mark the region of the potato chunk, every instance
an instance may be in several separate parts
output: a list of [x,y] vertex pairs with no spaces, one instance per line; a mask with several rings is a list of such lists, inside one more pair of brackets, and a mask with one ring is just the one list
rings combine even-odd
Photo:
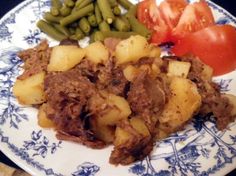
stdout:
[[46,112],[47,104],[45,103],[41,105],[39,109],[38,116],[38,122],[39,126],[43,127],[44,128],[53,128],[54,126],[54,125],[53,121],[48,118]]
[[115,136],[114,145],[117,146],[121,145],[125,143],[131,138],[132,138],[132,135],[130,133],[119,127],[117,127],[115,131]]
[[116,125],[117,122],[123,119],[127,119],[130,114],[131,114],[131,110],[129,105],[127,101],[122,97],[112,94],[108,93],[110,94],[106,94],[105,104],[107,108],[100,114],[98,120],[99,124],[108,125]]
[[166,104],[162,114],[159,119],[160,123],[164,123],[167,127],[172,132],[179,127],[184,123],[189,120],[192,116],[199,108],[201,104],[201,97],[199,93],[195,84],[189,80],[184,78],[178,77],[174,77],[171,82],[170,87],[171,95],[167,104]]
[[149,45],[147,41],[144,37],[138,35],[136,36],[132,36],[129,38],[120,42],[119,43],[116,47],[115,53],[116,61],[117,64],[122,64],[130,62],[135,62],[139,60],[141,58],[149,55],[150,49]]
[[85,48],[86,52],[86,59],[90,60],[91,61],[96,64],[101,63],[107,60],[108,60],[109,54],[109,52],[107,48],[99,41],[96,42],[89,45]]
[[167,75],[170,76],[177,76],[185,78],[187,78],[187,76],[189,72],[191,65],[189,62],[177,61],[169,61],[168,70],[168,71]]
[[60,46],[55,46],[52,50],[52,51],[49,63],[47,69],[49,71],[66,71],[72,68],[80,62],[84,57],[86,52],[85,51],[85,50],[76,46],[68,45],[58,45]]
[[146,125],[145,126],[145,122],[141,119],[136,117],[134,117],[130,119],[130,123],[133,128],[140,134],[142,134],[144,136],[150,136],[150,133]]
[[45,95],[43,87],[45,74],[44,72],[40,72],[27,78],[23,80],[21,80],[17,79],[13,87],[13,93],[21,104],[28,105],[42,104],[45,100]]

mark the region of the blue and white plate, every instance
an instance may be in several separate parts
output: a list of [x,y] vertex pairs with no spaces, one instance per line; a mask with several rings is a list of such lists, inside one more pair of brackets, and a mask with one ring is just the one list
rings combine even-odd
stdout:
[[[94,150],[75,143],[57,140],[54,131],[40,128],[37,124],[37,111],[35,108],[22,106],[18,104],[15,98],[12,94],[12,86],[17,76],[20,72],[20,61],[16,54],[17,51],[34,46],[39,43],[41,39],[45,38],[49,39],[51,46],[58,43],[50,39],[36,28],[36,21],[40,19],[43,12],[49,9],[50,4],[50,0],[27,0],[12,10],[0,20],[0,115],[0,150],[21,167],[33,175],[38,176],[42,175],[89,176],[160,176],[183,175],[200,175],[204,176],[211,175],[224,175],[232,170],[236,167],[236,123],[231,123],[226,131],[218,131],[215,126],[214,120],[210,119],[204,120],[194,120],[187,126],[185,130],[177,133],[168,138],[157,143],[155,148],[151,155],[143,160],[127,166],[112,166],[108,161],[112,146],[101,150]],[[214,79],[220,84],[222,92],[232,93],[236,95],[236,71]],[[226,11],[212,2],[208,2],[213,11],[217,23],[224,24],[231,24],[236,26],[236,19]],[[82,44],[87,44],[85,39]]]

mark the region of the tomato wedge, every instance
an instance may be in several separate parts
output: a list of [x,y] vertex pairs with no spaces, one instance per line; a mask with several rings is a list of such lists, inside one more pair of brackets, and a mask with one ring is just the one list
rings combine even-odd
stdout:
[[168,27],[165,23],[161,16],[160,11],[157,6],[155,0],[144,0],[138,4],[137,11],[137,17],[140,22],[143,23],[146,27],[152,31],[152,35],[150,41],[152,43],[159,44],[163,42],[168,41],[167,36],[168,38],[169,31]]
[[185,8],[188,4],[186,0],[165,0],[164,2],[163,0],[159,6],[159,10],[160,8],[161,15],[163,19],[167,25],[171,30],[178,24],[180,17]]
[[197,56],[206,64],[210,66],[214,69],[214,75],[221,75],[227,73],[236,69],[236,31],[234,27],[230,25],[225,25],[221,26],[215,25],[203,29],[194,33],[190,34],[182,39],[174,46],[172,50],[176,55],[181,56],[185,54],[191,53]]
[[201,0],[203,1],[192,3],[194,4],[189,4],[184,10],[181,16],[177,25],[173,30],[172,35],[172,40],[176,41],[181,38],[185,36],[190,33],[200,30],[204,28],[215,24],[214,22],[214,18],[210,8],[204,0]]

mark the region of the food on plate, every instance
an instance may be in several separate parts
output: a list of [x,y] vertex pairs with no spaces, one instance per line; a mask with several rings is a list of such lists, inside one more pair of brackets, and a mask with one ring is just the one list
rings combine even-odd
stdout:
[[144,24],[152,32],[150,42],[158,45],[166,42],[170,42],[174,44],[172,51],[177,55],[192,54],[199,57],[204,63],[211,66],[214,70],[213,75],[221,75],[229,72],[235,70],[236,66],[236,61],[235,57],[236,53],[235,43],[236,39],[236,32],[233,26],[229,25],[215,25],[214,18],[212,12],[205,0],[200,0],[199,2],[189,3],[185,0],[165,0],[161,2],[159,6],[157,6],[155,0],[145,0],[137,4],[137,14],[138,20]]
[[[89,0],[80,0],[72,1],[64,0],[63,3],[59,0],[56,2],[53,0],[51,2],[51,8],[49,12],[45,12],[42,19],[37,22],[37,25],[39,29],[54,39],[60,41],[64,39],[71,39],[78,40],[82,39],[86,36],[90,36],[90,43],[99,40],[103,41],[107,37],[114,37],[127,38],[132,34],[137,34],[142,35],[148,38],[150,37],[150,31],[141,23],[136,19],[136,6],[127,0],[99,0],[95,1]],[[98,32],[106,32],[100,37],[95,37],[102,34]],[[125,13],[122,12],[123,8],[127,9]]]
[[182,39],[174,46],[172,50],[175,54],[180,56],[189,53],[199,56],[203,62],[214,68],[214,75],[220,75],[231,71],[236,68],[236,44],[235,46],[236,40],[236,32],[234,27],[230,25],[225,25],[221,26],[216,25],[214,26],[208,27],[191,34],[186,37]]
[[232,95],[221,94],[217,85],[212,80],[213,71],[210,67],[204,64],[196,57],[190,55],[185,57],[169,56],[160,56],[161,52],[160,48],[149,43],[144,36],[135,35],[123,40],[116,38],[106,38],[103,42],[99,41],[89,45],[85,48],[80,48],[77,42],[70,40],[64,40],[57,46],[49,47],[48,43],[44,41],[34,48],[21,51],[18,55],[24,62],[24,72],[17,79],[13,87],[13,92],[21,104],[28,105],[38,105],[39,109],[38,116],[38,123],[41,127],[55,129],[57,138],[61,140],[74,141],[92,148],[99,149],[111,144],[115,145],[109,160],[111,164],[119,164],[126,165],[138,160],[142,159],[152,151],[155,141],[166,137],[180,129],[184,128],[184,125],[194,117],[209,115],[215,115],[217,126],[220,130],[225,129],[229,123],[235,119],[236,98]]

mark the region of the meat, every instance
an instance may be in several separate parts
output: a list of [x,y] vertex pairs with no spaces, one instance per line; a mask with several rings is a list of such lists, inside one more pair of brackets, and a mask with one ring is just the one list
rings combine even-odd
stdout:
[[152,78],[148,75],[146,71],[142,71],[137,77],[131,84],[130,86],[130,90],[128,93],[128,101],[131,107],[132,111],[135,115],[140,115],[144,120],[149,128],[150,131],[152,132],[155,127],[156,123],[158,119],[158,116],[162,111],[164,107],[166,100],[164,89],[164,85],[161,86],[162,83],[157,79]]
[[204,78],[202,74],[203,68],[203,64],[200,60],[196,58],[189,57],[187,58],[181,58],[186,61],[191,62],[191,68],[189,73],[188,76],[189,79],[196,83],[199,92],[202,97],[202,105],[199,111],[200,116],[201,115],[205,115],[209,113],[212,113],[216,119],[217,128],[221,130],[226,128],[228,124],[234,120],[235,116],[232,115],[233,105],[229,102],[228,98],[222,96],[219,89],[218,85],[210,80],[211,81],[204,79]]
[[140,160],[147,156],[152,150],[153,148],[153,141],[151,137],[150,136],[144,137],[137,132],[127,121],[123,121],[117,126],[119,127],[126,130],[131,135],[130,140],[128,140],[125,144],[121,145],[115,146],[113,151],[112,152],[110,157],[109,162],[113,164],[118,164],[127,165],[137,160]]
[[106,64],[105,66],[99,68],[98,78],[97,87],[100,89],[106,89],[108,92],[113,93],[116,95],[124,96],[126,91],[126,89],[129,84],[128,80],[125,78],[121,67],[116,67],[113,61],[113,60],[110,59]]
[[24,62],[24,67],[23,65],[24,70],[23,74],[18,77],[18,79],[25,79],[29,77],[42,71],[46,71],[47,70],[47,66],[49,61],[51,52],[51,47],[50,49],[46,40],[43,40],[39,45],[34,48],[25,50],[18,53],[18,57],[20,57]]
[[105,145],[103,142],[95,138],[93,133],[88,127],[88,121],[89,115],[86,111],[87,102],[90,97],[96,93],[95,85],[89,81],[86,77],[83,77],[78,69],[74,69],[64,72],[56,73],[52,73],[48,74],[45,80],[45,90],[47,98],[47,102],[48,106],[47,111],[48,117],[55,123],[56,127],[59,131],[57,136],[61,139],[64,139],[76,141],[80,141],[84,144],[93,148],[100,148]]

